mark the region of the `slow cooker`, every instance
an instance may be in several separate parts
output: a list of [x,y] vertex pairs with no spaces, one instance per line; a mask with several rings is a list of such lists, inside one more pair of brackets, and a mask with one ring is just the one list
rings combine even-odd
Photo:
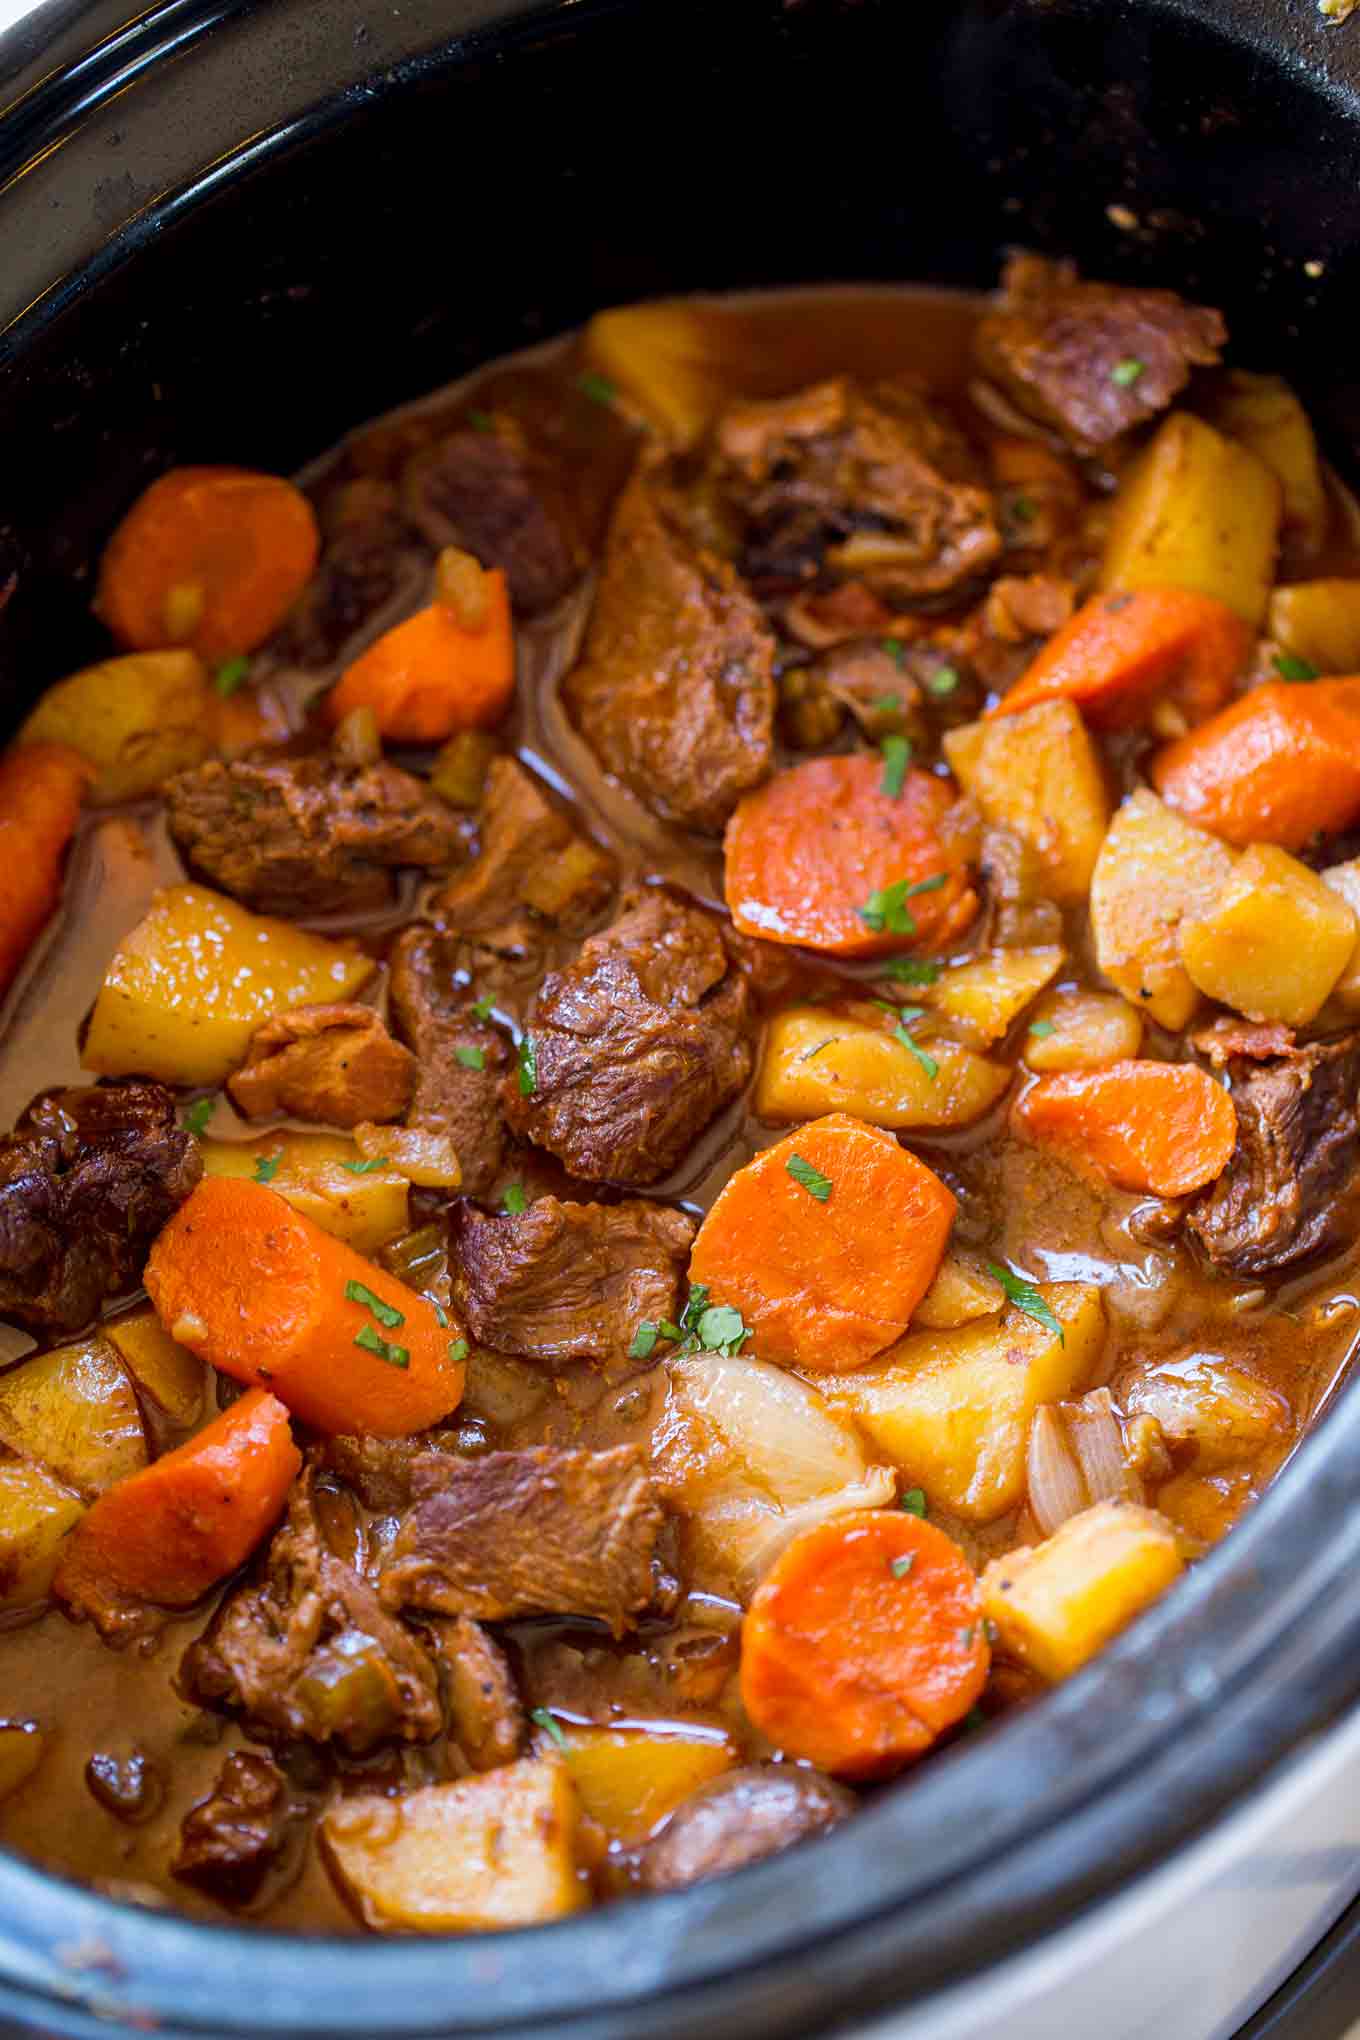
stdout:
[[[45,0],[0,39],[0,589],[0,674],[10,723],[46,682],[99,653],[86,613],[90,560],[143,478],[176,459],[294,468],[355,422],[615,302],[676,291],[837,279],[917,279],[985,286],[1012,242],[1073,254],[1090,275],[1173,284],[1226,309],[1240,362],[1280,369],[1300,386],[1340,468],[1360,466],[1360,23],[1328,25],[1310,0],[292,0],[167,0],[129,16],[125,0]],[[685,1892],[499,1938],[337,1942],[206,1927],[95,1896],[0,1853],[0,2031],[71,2037],[131,2028],[178,2036],[560,2035],[565,2040],[853,2033],[876,2040],[972,2040],[983,2034],[1213,2040],[1239,2032],[1339,2034],[1360,1997],[1347,1912],[1360,1878],[1360,1383],[1346,1386],[1261,1504],[1193,1576],[1090,1668],[1028,1713],[905,1780],[827,1842]]]

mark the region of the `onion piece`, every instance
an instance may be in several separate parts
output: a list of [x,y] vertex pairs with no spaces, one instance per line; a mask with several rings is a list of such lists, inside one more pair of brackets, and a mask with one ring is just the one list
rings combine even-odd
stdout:
[[686,1355],[670,1363],[671,1414],[687,1416],[704,1436],[703,1468],[690,1474],[677,1497],[682,1507],[698,1509],[721,1493],[762,1495],[781,1509],[789,1509],[864,1479],[867,1459],[856,1434],[829,1409],[820,1393],[780,1367],[735,1355]]
[[1060,1413],[1051,1405],[1040,1405],[1032,1422],[1027,1453],[1027,1480],[1030,1507],[1044,1536],[1049,1536],[1065,1522],[1088,1506],[1087,1488],[1078,1462],[1072,1451]]
[[1119,1421],[1109,1389],[1100,1387],[1064,1409],[1068,1434],[1075,1451],[1091,1502],[1124,1499],[1142,1502],[1144,1498],[1142,1481],[1129,1464]]

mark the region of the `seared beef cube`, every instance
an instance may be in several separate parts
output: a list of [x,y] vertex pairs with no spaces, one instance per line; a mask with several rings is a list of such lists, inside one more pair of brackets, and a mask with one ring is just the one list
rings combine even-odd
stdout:
[[906,603],[958,589],[991,565],[1002,549],[990,492],[964,438],[953,420],[906,379],[865,387],[840,376],[790,398],[736,403],[724,412],[715,428],[713,474],[715,485],[737,505],[747,528],[742,564],[750,577],[796,585],[829,570],[838,577],[859,579],[889,604]]
[[513,758],[500,757],[489,768],[478,824],[478,856],[436,898],[433,909],[440,922],[462,936],[494,935],[526,912],[567,929],[582,929],[609,898],[615,882],[614,859],[579,832],[545,794],[538,781]]
[[341,1127],[397,1119],[409,1103],[415,1078],[415,1061],[410,1052],[392,1039],[378,1012],[357,1002],[299,1007],[269,1020],[253,1034],[245,1064],[226,1081],[233,1103],[248,1119],[284,1114]]
[[182,1674],[186,1691],[204,1703],[223,1703],[240,1710],[252,1728],[339,1746],[359,1755],[385,1740],[428,1741],[443,1725],[434,1663],[415,1637],[381,1605],[373,1587],[327,1544],[318,1518],[312,1469],[306,1468],[293,1485],[287,1520],[270,1543],[261,1583],[247,1583],[230,1594],[206,1634],[187,1651]]
[[502,1105],[512,1127],[555,1154],[574,1177],[640,1185],[654,1183],[679,1164],[717,1112],[740,1093],[752,1071],[751,1000],[745,977],[730,967],[718,925],[711,916],[659,890],[630,894],[616,923],[586,940],[572,965],[545,978],[531,1024],[533,1087],[525,1096],[517,1074],[502,1085]]
[[325,1440],[319,1450],[320,1464],[346,1484],[370,1510],[380,1513],[396,1512],[410,1505],[410,1466],[417,1453],[428,1448],[428,1442],[405,1438],[381,1438],[364,1435],[338,1435]]
[[285,1779],[271,1758],[255,1752],[236,1752],[227,1759],[209,1797],[195,1804],[184,1818],[178,1850],[171,1864],[171,1874],[227,1905],[246,1904],[256,1895],[266,1874],[281,1854],[289,1826],[297,1817],[297,1810],[290,1805]]
[[417,1458],[412,1467],[413,1506],[402,1524],[380,1582],[384,1604],[497,1621],[544,1614],[594,1618],[620,1636],[654,1596],[653,1556],[664,1517],[641,1447],[628,1445],[597,1451],[539,1447],[521,1451],[497,1451],[470,1460],[436,1453]]
[[526,1717],[506,1655],[494,1638],[478,1623],[465,1616],[432,1619],[428,1629],[443,1668],[449,1731],[474,1770],[484,1771],[512,1761],[522,1753],[527,1733]]
[[399,510],[394,487],[369,477],[343,486],[321,509],[325,541],[315,573],[270,646],[287,662],[313,671],[334,663],[350,641],[385,609],[415,605],[429,585],[431,556],[416,530]]
[[202,1177],[202,1157],[197,1141],[179,1125],[172,1093],[157,1082],[127,1080],[85,1088],[55,1090],[36,1099],[0,1144],[0,1315],[33,1328],[73,1331],[90,1322],[104,1301],[136,1285],[155,1237]]
[[475,555],[485,567],[504,570],[514,607],[531,615],[555,604],[579,577],[585,562],[550,465],[499,434],[460,430],[412,456],[403,473],[401,487],[404,512],[433,548],[456,546]]
[[1187,303],[1170,291],[1080,282],[1073,265],[1020,254],[1006,264],[1000,303],[981,320],[974,339],[977,363],[1026,414],[1058,429],[1077,450],[1101,449],[1166,408],[1187,383],[1192,366],[1216,364],[1227,334],[1219,312]]
[[465,1204],[455,1224],[454,1300],[475,1338],[496,1350],[558,1364],[579,1360],[624,1359],[640,1323],[678,1317],[681,1278],[695,1230],[692,1221],[679,1211],[636,1200],[610,1205],[566,1203],[547,1195],[519,1215],[488,1217]]
[[1278,1273],[1352,1242],[1360,1218],[1360,1033],[1353,1033],[1261,1059],[1252,1054],[1229,1054],[1227,1064],[1238,1123],[1237,1145],[1225,1172],[1189,1206],[1185,1225],[1212,1264],[1233,1275],[1251,1277]]
[[693,545],[667,510],[666,494],[646,467],[627,486],[614,514],[581,662],[563,684],[565,705],[601,764],[662,819],[700,830],[720,831],[742,794],[768,778],[772,765],[774,641],[763,616],[726,561]]
[[471,991],[457,987],[449,945],[434,929],[420,923],[402,932],[390,957],[390,1000],[394,1029],[415,1055],[415,1085],[406,1123],[450,1138],[459,1158],[464,1192],[475,1197],[489,1190],[500,1168],[504,1139],[498,1096],[501,1073],[510,1057],[502,1034],[471,1012]]
[[678,1890],[703,1878],[729,1872],[765,1858],[832,1827],[857,1808],[855,1795],[819,1772],[800,1767],[771,1763],[741,1768],[716,1777],[681,1803],[658,1834],[641,1847],[637,1862],[637,1880],[646,1891],[654,1892]]
[[165,790],[170,833],[189,864],[208,880],[257,911],[291,916],[379,908],[394,898],[394,871],[405,866],[442,870],[466,855],[466,824],[420,780],[386,761],[350,769],[326,752],[299,757],[258,756],[226,762],[214,759],[170,779]]

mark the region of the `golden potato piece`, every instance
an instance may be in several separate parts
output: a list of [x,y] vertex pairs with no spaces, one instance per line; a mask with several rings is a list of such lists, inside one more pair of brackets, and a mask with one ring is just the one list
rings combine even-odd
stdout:
[[1285,653],[1304,660],[1323,676],[1346,676],[1360,673],[1360,579],[1327,578],[1275,588],[1270,599],[1266,632]]
[[134,1388],[116,1353],[102,1337],[96,1337],[25,1360],[0,1374],[0,1443],[21,1457],[38,1462],[88,1501],[147,1464],[147,1442]]
[[1182,920],[1208,909],[1234,867],[1235,853],[1215,837],[1184,820],[1149,791],[1141,789],[1125,800],[1115,815],[1097,860],[1091,887],[1091,919],[1099,968],[1128,1000],[1162,1026],[1175,1031],[1187,1025],[1202,1001],[1179,956],[1178,934]]
[[1054,992],[1039,1002],[1027,1033],[1023,1054],[1027,1066],[1037,1072],[1056,1072],[1103,1067],[1118,1061],[1136,1058],[1141,1050],[1144,1028],[1142,1016],[1125,997],[1080,989]]
[[1357,920],[1341,894],[1289,853],[1273,845],[1251,845],[1241,855],[1214,902],[1198,917],[1181,922],[1180,955],[1190,978],[1201,991],[1255,1021],[1272,1021],[1299,1028],[1314,1018],[1347,967],[1357,944]]
[[995,949],[966,963],[945,969],[935,984],[922,992],[922,1003],[948,1020],[972,1047],[984,1050],[1003,1037],[1021,1012],[1057,974],[1067,957],[1061,944],[1025,949]]
[[264,1182],[325,1230],[367,1255],[408,1229],[409,1178],[394,1165],[369,1170],[356,1143],[344,1135],[283,1130],[244,1141],[204,1139],[201,1143],[205,1171],[209,1176],[244,1177]]
[[934,1076],[918,1056],[875,1023],[838,1016],[821,1007],[795,1007],[773,1018],[768,1025],[752,1110],[764,1120],[800,1122],[841,1110],[877,1126],[890,1129],[967,1126],[983,1116],[1007,1089],[1013,1072],[959,1045],[935,1037],[922,1045],[935,1067]]
[[175,1341],[160,1323],[151,1305],[145,1304],[105,1324],[105,1335],[114,1345],[137,1386],[176,1428],[189,1428],[201,1414],[208,1374],[203,1360]]
[[[1360,857],[1325,869],[1320,874],[1325,884],[1347,903],[1360,925]],[[1347,1014],[1360,1012],[1360,941],[1357,942],[1343,971],[1333,988],[1331,996]]]
[[110,803],[153,795],[168,775],[201,763],[211,752],[216,698],[203,665],[191,651],[177,649],[129,654],[88,667],[48,688],[20,731],[20,742],[52,741],[68,745],[86,757],[97,771],[89,795],[96,803]]
[[644,1840],[657,1824],[690,1794],[737,1762],[735,1748],[726,1737],[704,1732],[652,1734],[645,1730],[575,1726],[563,1722],[559,1728],[567,1746],[564,1755],[584,1812],[600,1824],[613,1839],[628,1845]]
[[1175,1532],[1160,1514],[1128,1503],[1101,1502],[1069,1519],[1044,1543],[991,1562],[982,1575],[983,1611],[996,1626],[1001,1646],[1049,1681],[1057,1682],[1079,1669],[1177,1579],[1184,1568]]
[[914,1329],[952,1329],[998,1311],[1004,1306],[1004,1292],[999,1281],[982,1266],[958,1253],[947,1253],[930,1287],[912,1315],[911,1324]]
[[34,1723],[27,1721],[0,1721],[0,1803],[20,1789],[36,1771],[45,1749],[47,1738]]
[[1330,523],[1329,509],[1314,431],[1303,406],[1289,385],[1279,376],[1235,370],[1224,376],[1209,414],[1211,425],[1249,450],[1277,476],[1283,491],[1283,527],[1290,533],[1297,559],[1311,557],[1322,547]]
[[24,1459],[0,1459],[0,1612],[35,1607],[46,1598],[64,1538],[85,1513],[85,1504],[43,1467]]
[[1077,709],[1066,699],[1038,704],[1013,716],[960,726],[944,734],[943,747],[947,761],[965,791],[975,799],[988,823],[1010,830],[1036,851],[1054,900],[1068,904],[1085,899],[1108,823],[1111,805],[1100,757]]

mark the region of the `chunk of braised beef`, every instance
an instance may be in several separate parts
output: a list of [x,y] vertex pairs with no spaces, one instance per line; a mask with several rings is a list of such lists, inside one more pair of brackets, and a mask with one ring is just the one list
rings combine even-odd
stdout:
[[1360,1031],[1262,1057],[1263,1041],[1248,1039],[1245,1053],[1228,1052],[1226,1063],[1238,1125],[1237,1145],[1224,1173],[1189,1205],[1184,1224],[1209,1261],[1231,1275],[1252,1277],[1279,1273],[1352,1242],[1360,1220]]
[[90,1321],[105,1300],[137,1284],[154,1238],[202,1177],[202,1157],[197,1141],[179,1125],[172,1093],[159,1083],[134,1079],[45,1093],[33,1102],[0,1145],[0,1315],[36,1330],[74,1331]]
[[1020,253],[1006,264],[999,303],[980,321],[974,340],[977,363],[1027,415],[1056,428],[1078,450],[1101,449],[1166,408],[1186,384],[1193,366],[1216,364],[1227,335],[1219,312],[1188,303],[1170,291],[1080,281],[1072,264]]
[[819,1772],[791,1765],[761,1764],[733,1770],[713,1779],[681,1803],[657,1835],[644,1844],[636,1858],[636,1881],[648,1892],[675,1891],[704,1878],[739,1869],[830,1829],[856,1809],[855,1795]]
[[526,914],[569,930],[582,929],[605,904],[614,888],[616,868],[612,857],[580,832],[533,775],[514,758],[498,757],[489,767],[478,822],[478,851],[473,861],[438,893],[431,909],[441,924],[462,936],[494,936]]
[[402,1524],[380,1579],[384,1605],[494,1621],[549,1614],[595,1619],[620,1636],[653,1599],[656,1584],[653,1561],[664,1515],[641,1447],[630,1444],[604,1450],[566,1449],[546,1445],[519,1451],[494,1451],[469,1460],[436,1453],[419,1456],[412,1466],[413,1504]]
[[268,1872],[278,1862],[300,1810],[291,1803],[285,1778],[275,1763],[263,1753],[241,1751],[228,1756],[209,1795],[192,1806],[181,1824],[179,1845],[170,1867],[172,1875],[228,1905],[244,1905],[256,1896]]
[[392,1039],[380,1015],[371,1007],[352,1002],[296,1007],[267,1021],[253,1034],[245,1063],[227,1079],[227,1088],[237,1109],[248,1119],[284,1114],[346,1128],[365,1122],[383,1122],[399,1118],[410,1102],[415,1079],[415,1059],[407,1049]]
[[709,1122],[745,1086],[753,1064],[751,996],[745,978],[731,967],[715,918],[659,889],[628,894],[615,923],[586,940],[572,965],[544,979],[530,1024],[533,1082],[512,1075],[502,1086],[503,1110],[513,1129],[554,1153],[573,1176],[636,1185],[652,1184],[679,1165]]
[[581,661],[565,680],[562,699],[600,764],[662,820],[714,833],[724,825],[741,795],[767,779],[773,763],[774,640],[763,615],[726,560],[692,542],[675,501],[652,465],[642,465],[622,494],[612,520]]
[[450,1137],[458,1157],[466,1194],[485,1195],[497,1177],[505,1144],[499,1099],[500,1077],[510,1058],[504,1038],[496,1028],[472,1013],[474,993],[457,982],[452,945],[433,928],[419,923],[403,931],[391,950],[389,989],[393,1028],[415,1057],[415,1083],[407,1113],[408,1124]]
[[316,571],[270,646],[284,661],[314,671],[332,664],[360,632],[381,622],[384,612],[415,605],[428,585],[431,567],[430,551],[400,508],[393,485],[367,476],[341,486],[321,507],[324,542]]
[[522,1753],[527,1734],[527,1719],[507,1656],[487,1630],[467,1616],[431,1617],[427,1626],[443,1671],[448,1730],[475,1771],[486,1771],[513,1760]]
[[548,608],[565,594],[582,573],[586,557],[574,530],[572,516],[551,464],[535,457],[524,443],[515,444],[508,427],[497,431],[457,430],[411,456],[401,477],[401,499],[405,514],[434,550],[453,545],[474,554],[485,567],[504,570],[514,607],[530,615]]
[[453,1299],[476,1340],[499,1351],[529,1357],[557,1366],[577,1360],[616,1361],[625,1358],[640,1323],[678,1317],[681,1283],[695,1227],[681,1211],[634,1199],[611,1205],[570,1203],[545,1195],[520,1214],[489,1217],[464,1203],[453,1220]]
[[187,862],[206,879],[257,911],[290,915],[369,910],[393,899],[395,871],[405,866],[441,871],[466,856],[468,825],[417,777],[386,761],[349,767],[327,751],[296,757],[258,755],[225,762],[216,758],[171,778],[164,787],[169,829]]

